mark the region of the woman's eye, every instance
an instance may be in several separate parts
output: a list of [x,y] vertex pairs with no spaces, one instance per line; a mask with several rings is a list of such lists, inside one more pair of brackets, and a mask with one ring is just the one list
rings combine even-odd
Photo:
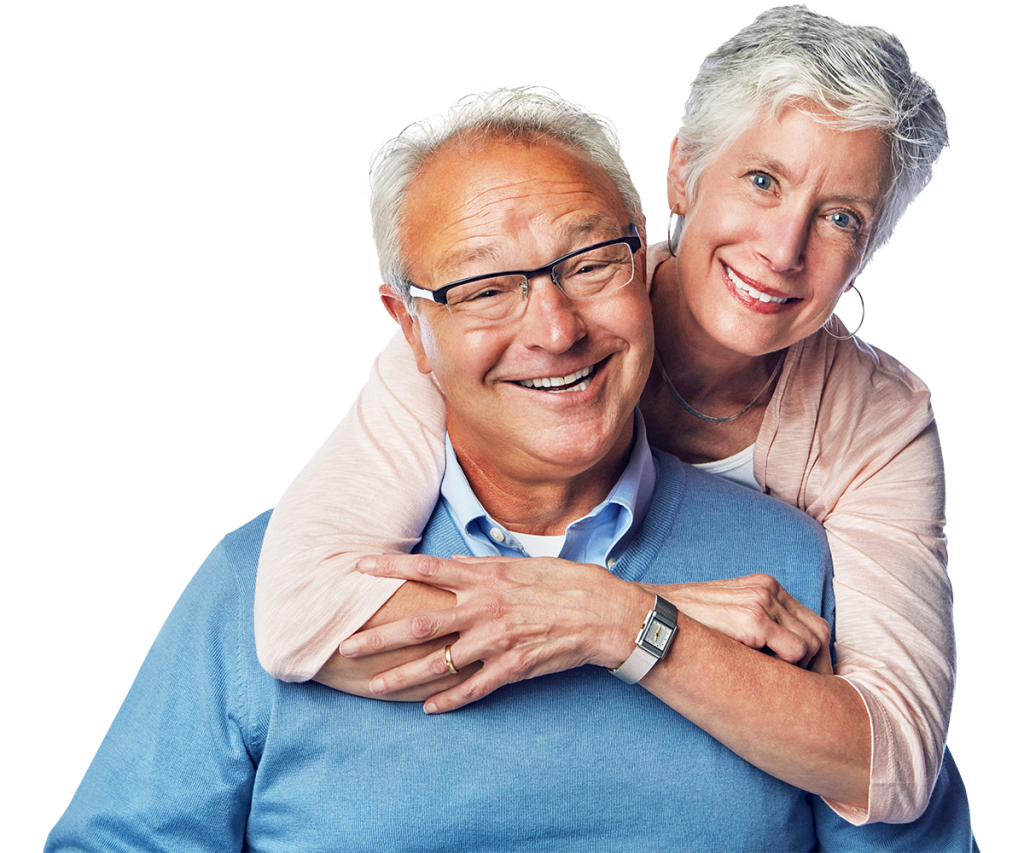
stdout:
[[756,172],[751,174],[750,179],[752,183],[757,189],[765,191],[770,191],[773,189],[774,183],[773,179],[764,173]]
[[834,225],[843,230],[859,230],[860,226],[860,220],[853,215],[847,212],[841,211],[837,211],[828,216],[829,221]]

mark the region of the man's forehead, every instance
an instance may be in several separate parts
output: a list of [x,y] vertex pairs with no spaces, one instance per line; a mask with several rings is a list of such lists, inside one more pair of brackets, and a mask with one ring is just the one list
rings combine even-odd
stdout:
[[[576,216],[569,215],[555,222],[534,223],[533,231],[542,230],[546,239],[552,244],[555,254],[566,254],[585,245],[622,236],[623,226],[620,215],[611,211],[600,214],[581,212]],[[439,257],[439,265],[452,267],[467,266],[480,263],[507,264],[514,259],[516,243],[513,239],[517,234],[510,225],[508,231],[496,231],[491,234],[480,234],[471,240],[458,243],[442,250]]]
[[537,139],[528,142],[494,138],[443,146],[423,167],[407,196],[404,239],[412,259],[428,248],[433,271],[466,269],[483,263],[504,266],[528,262],[515,256],[519,239],[525,239],[539,251],[552,253],[550,258],[531,258],[533,266],[593,242],[625,236],[629,222],[625,205],[611,177],[586,154],[559,140]]

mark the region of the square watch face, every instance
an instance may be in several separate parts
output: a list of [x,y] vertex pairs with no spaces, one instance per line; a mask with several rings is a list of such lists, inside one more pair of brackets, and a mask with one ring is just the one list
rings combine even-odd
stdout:
[[661,651],[663,651],[672,633],[672,627],[656,619],[653,619],[643,638],[645,642]]

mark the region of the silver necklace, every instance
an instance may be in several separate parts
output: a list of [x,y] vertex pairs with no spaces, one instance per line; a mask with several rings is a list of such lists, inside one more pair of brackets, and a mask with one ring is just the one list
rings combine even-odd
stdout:
[[666,386],[677,403],[689,414],[703,421],[710,423],[722,423],[732,421],[739,418],[748,412],[769,388],[777,376],[784,360],[784,355],[780,355],[774,370],[766,383],[752,401],[738,412],[732,415],[723,417],[714,417],[703,414],[692,407],[684,400],[672,383],[664,367],[657,349],[655,349],[654,358]]

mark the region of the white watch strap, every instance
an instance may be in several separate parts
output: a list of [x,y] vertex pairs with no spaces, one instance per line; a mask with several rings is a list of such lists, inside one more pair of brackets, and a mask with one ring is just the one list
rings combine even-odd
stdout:
[[635,684],[645,676],[653,667],[659,658],[637,645],[624,663],[617,668],[609,671],[616,677],[629,684]]

